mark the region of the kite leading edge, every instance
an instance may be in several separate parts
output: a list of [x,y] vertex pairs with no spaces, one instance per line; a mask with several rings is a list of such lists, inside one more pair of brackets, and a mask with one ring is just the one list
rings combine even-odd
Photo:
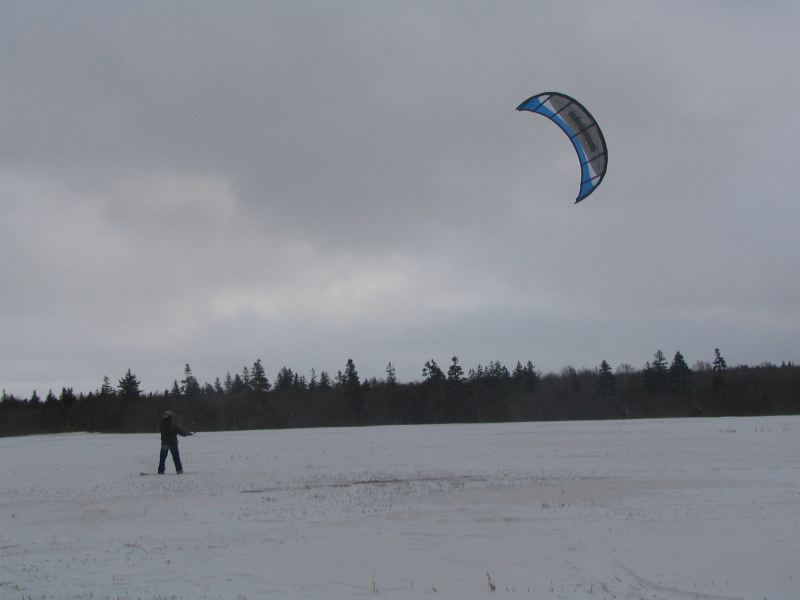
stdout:
[[520,104],[516,110],[534,112],[545,116],[558,125],[570,139],[579,157],[581,169],[581,181],[579,194],[575,201],[576,204],[591,194],[601,183],[606,173],[607,165],[607,149],[604,137],[596,121],[584,106],[572,97],[556,92],[547,92],[535,95]]

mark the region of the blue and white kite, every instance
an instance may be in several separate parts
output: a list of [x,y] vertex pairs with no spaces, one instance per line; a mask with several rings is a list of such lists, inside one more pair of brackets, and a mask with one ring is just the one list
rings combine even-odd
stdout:
[[545,116],[557,124],[569,137],[572,142],[580,160],[581,170],[581,181],[579,195],[575,200],[576,204],[591,194],[601,183],[606,173],[607,165],[607,149],[604,137],[596,121],[584,106],[574,99],[561,93],[549,92],[535,95],[517,106],[517,110],[534,112]]

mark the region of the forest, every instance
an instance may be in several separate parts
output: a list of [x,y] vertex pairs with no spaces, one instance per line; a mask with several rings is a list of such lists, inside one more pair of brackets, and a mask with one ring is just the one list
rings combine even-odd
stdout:
[[130,368],[115,384],[105,375],[98,390],[77,393],[66,386],[57,394],[50,390],[43,399],[35,390],[28,398],[18,398],[3,391],[0,406],[0,432],[2,436],[83,431],[98,432],[156,432],[163,410],[173,410],[182,426],[197,431],[304,427],[604,419],[663,418],[710,416],[744,416],[800,413],[800,367],[792,363],[729,366],[717,348],[710,363],[700,361],[690,368],[679,350],[670,361],[660,349],[639,369],[623,363],[614,369],[604,360],[594,369],[566,367],[557,373],[541,374],[530,360],[510,368],[497,361],[465,370],[455,355],[445,367],[430,359],[421,368],[421,380],[399,383],[393,363],[387,363],[384,378],[361,378],[352,358],[333,376],[324,371],[301,375],[284,365],[271,382],[260,359],[236,373],[203,385],[195,378],[189,363],[170,389],[159,392],[144,392],[137,376]]

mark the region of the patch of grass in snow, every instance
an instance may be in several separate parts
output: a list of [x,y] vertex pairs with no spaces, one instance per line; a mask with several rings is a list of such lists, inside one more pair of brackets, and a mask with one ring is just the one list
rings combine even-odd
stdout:
[[489,573],[487,571],[486,576],[487,574],[488,585],[489,591],[493,592],[496,591],[496,585],[493,579]]

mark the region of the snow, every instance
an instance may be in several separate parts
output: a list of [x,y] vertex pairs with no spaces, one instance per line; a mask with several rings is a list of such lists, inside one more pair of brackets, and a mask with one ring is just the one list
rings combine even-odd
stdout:
[[180,441],[185,474],[177,476],[169,458],[167,475],[139,475],[157,469],[159,435],[77,434],[0,439],[0,599],[217,599],[389,597],[592,599],[790,599],[800,595],[800,417],[743,418],[419,426],[202,433]]

